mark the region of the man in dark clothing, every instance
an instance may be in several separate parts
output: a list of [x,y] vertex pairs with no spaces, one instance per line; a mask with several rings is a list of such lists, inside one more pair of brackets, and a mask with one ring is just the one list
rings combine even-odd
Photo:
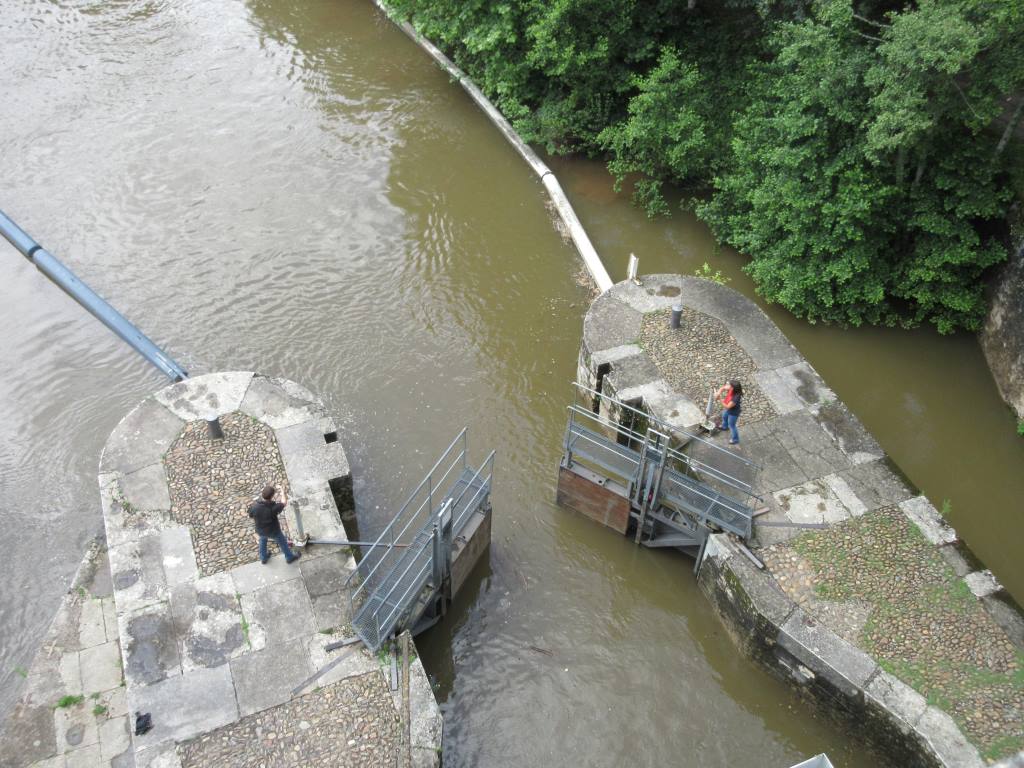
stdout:
[[266,564],[269,558],[267,547],[267,541],[270,537],[276,540],[288,563],[293,562],[301,557],[301,553],[293,553],[289,547],[287,539],[281,529],[278,517],[285,508],[287,499],[282,491],[282,502],[274,502],[274,498],[277,492],[274,486],[268,485],[263,490],[259,499],[248,509],[248,515],[254,519],[256,532],[259,537],[259,555],[261,563]]

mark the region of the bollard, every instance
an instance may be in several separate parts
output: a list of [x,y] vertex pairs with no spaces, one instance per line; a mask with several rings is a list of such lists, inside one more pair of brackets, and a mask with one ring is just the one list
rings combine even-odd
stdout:
[[207,420],[208,434],[212,440],[224,440],[224,433],[221,425],[219,421],[219,417],[216,417],[211,420]]
[[682,304],[676,304],[671,307],[670,328],[674,330],[679,329],[681,320],[682,308]]
[[627,271],[627,280],[631,281],[634,285],[640,285],[641,283],[637,276],[638,270],[638,259],[635,254],[631,253],[629,259]]

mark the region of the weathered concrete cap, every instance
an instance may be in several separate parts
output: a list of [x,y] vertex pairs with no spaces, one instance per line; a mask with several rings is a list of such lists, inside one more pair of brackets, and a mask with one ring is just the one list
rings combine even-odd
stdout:
[[618,300],[614,286],[612,290],[598,297],[591,306],[584,320],[583,333],[583,345],[592,353],[617,347],[635,344],[641,333],[643,313]]
[[166,387],[155,394],[154,399],[180,418],[187,421],[199,419],[210,420],[238,410],[254,375],[253,372],[218,372],[195,377]]
[[939,513],[927,498],[922,495],[904,501],[899,504],[900,508],[912,522],[916,524],[928,541],[936,545],[950,544],[957,541],[957,535],[954,529],[948,525]]
[[976,748],[968,742],[954,721],[949,715],[930,705],[917,722],[915,729],[920,739],[929,745],[944,766],[951,768],[980,768],[985,765]]
[[887,716],[903,733],[910,734],[928,706],[926,699],[915,690],[884,670],[880,670],[866,687],[864,691],[865,700],[869,706],[877,707],[883,716]]
[[784,594],[767,574],[756,570],[753,564],[743,556],[732,559],[728,566],[740,581],[755,610],[772,624],[776,626],[783,626],[788,618],[795,610],[795,604]]
[[100,464],[101,473],[116,471],[126,474],[161,461],[162,456],[180,433],[185,422],[152,397],[145,400],[125,417],[117,426],[107,440],[101,455]]
[[964,579],[972,593],[979,598],[994,594],[1002,589],[1002,585],[998,581],[990,570],[986,569],[967,574]]
[[781,628],[778,643],[815,674],[825,678],[846,695],[852,697],[857,695],[878,668],[876,663],[867,654],[851,645],[811,618],[802,609],[796,609]]

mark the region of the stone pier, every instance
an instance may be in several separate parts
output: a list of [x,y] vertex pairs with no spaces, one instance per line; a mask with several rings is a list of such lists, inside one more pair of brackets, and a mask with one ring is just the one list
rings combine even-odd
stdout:
[[[328,652],[327,646],[350,635],[347,580],[356,565],[346,545],[303,545],[301,560],[288,565],[274,547],[268,564],[260,564],[248,508],[264,484],[278,485],[290,496],[283,527],[297,546],[307,537],[346,542],[341,514],[352,509],[350,469],[333,420],[318,399],[298,384],[245,371],[199,376],[159,391],[126,416],[109,438],[101,459],[99,481],[107,540],[93,547],[28,675],[26,691],[7,724],[0,753],[2,766],[128,766],[170,768],[248,766],[380,766],[439,765],[442,719],[420,660],[410,662],[411,744],[404,744],[402,685],[392,691],[389,661],[370,654],[359,644]],[[135,713],[150,713],[153,728],[143,734],[134,734]],[[224,439],[212,438],[206,422],[219,418]]]
[[[1024,625],[1018,609],[989,572],[981,569],[930,501],[911,487],[871,435],[756,304],[731,289],[708,280],[676,275],[652,275],[618,284],[595,300],[585,319],[578,381],[638,408],[683,432],[699,430],[709,392],[730,378],[741,379],[745,392],[738,447],[727,445],[725,434],[710,439],[762,466],[753,483],[761,506],[750,545],[760,563],[751,562],[731,534],[712,534],[699,571],[700,587],[719,611],[737,645],[777,675],[789,681],[880,750],[895,765],[970,767],[1005,760],[1005,765],[1024,765]],[[670,308],[683,305],[681,328],[669,328]],[[701,459],[715,464],[718,450],[695,447]],[[598,503],[578,493],[575,508],[598,509]],[[604,401],[604,415],[621,422]],[[604,523],[621,531],[622,519]]]

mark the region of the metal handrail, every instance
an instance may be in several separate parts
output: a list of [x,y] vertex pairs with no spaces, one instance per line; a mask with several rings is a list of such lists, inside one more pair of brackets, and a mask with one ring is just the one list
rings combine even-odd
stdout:
[[573,386],[577,389],[607,400],[644,418],[655,423],[672,434],[684,436],[689,440],[695,440],[708,447],[744,464],[758,469],[762,469],[761,465],[740,456],[699,436],[665,422],[651,414],[635,408],[611,396],[592,389],[578,382],[573,382]]
[[[718,497],[708,495],[699,488],[687,485],[684,488],[689,492],[695,494],[715,505],[726,508],[733,513],[748,521],[752,521],[752,515],[747,513],[745,510],[735,508],[722,501],[739,503],[722,494],[718,494]],[[672,474],[669,474],[669,480],[673,482],[677,482]],[[706,518],[710,516],[706,513],[696,513]]]
[[[461,459],[464,468],[466,452],[465,444],[468,427],[464,427],[451,443],[393,518],[363,556],[360,566],[365,562],[375,548],[381,546],[385,536],[391,536],[389,545],[397,544],[397,539],[404,535],[423,510],[424,504],[431,503],[433,487],[432,475],[450,455],[461,439],[464,446],[443,477],[447,477],[455,463]],[[361,592],[384,561],[391,548],[384,544],[384,552],[368,572],[364,573],[362,568],[358,567],[350,573],[345,582],[346,586],[350,586],[352,579],[358,574],[362,576],[362,582],[352,594],[353,600]],[[421,503],[395,537],[394,528],[419,494],[430,482],[427,500]]]
[[[492,464],[496,452],[492,450],[488,457],[475,472],[457,498],[451,500],[450,508],[454,511],[472,485],[480,476],[485,466]],[[405,577],[409,570],[416,561],[422,552],[422,548],[411,560],[404,570],[394,581],[394,585],[381,599],[385,602]],[[466,509],[471,509],[473,505],[467,505],[457,519],[453,512],[452,523],[452,531],[459,530],[466,514]],[[483,492],[489,492],[490,482],[492,475],[488,475],[487,481],[480,486],[474,494],[471,501],[475,501]],[[383,578],[381,582],[388,582],[402,561],[398,561]],[[432,541],[435,534],[433,531],[427,542]]]
[[[432,546],[436,530],[424,543],[414,557],[410,558],[409,563],[388,592],[380,597],[382,604],[388,604],[393,593],[403,581],[405,577],[419,560],[428,544]],[[393,607],[385,620],[381,621],[379,614],[375,614],[375,620],[378,636],[400,607],[405,604],[400,601],[390,602]],[[414,580],[413,584],[419,583],[419,579],[425,569],[421,567],[420,572]],[[411,590],[411,586],[406,589],[401,598],[403,600]],[[426,564],[428,567],[431,563],[429,557]]]
[[645,440],[646,436],[642,433],[636,432],[625,426],[607,419],[600,414],[596,413],[577,404],[567,406],[570,413],[588,418],[614,430],[620,434],[641,442]]
[[605,450],[610,450],[624,460],[638,465],[639,461],[625,452],[632,449],[620,450],[617,446],[611,445],[606,445],[599,442],[589,435],[577,433],[576,440],[583,440],[598,445]]
[[[390,634],[421,599],[418,593],[428,581],[432,568],[436,578],[447,570],[444,563],[451,561],[449,526],[454,537],[466,523],[467,516],[478,509],[491,492],[496,451],[492,451],[478,468],[467,467],[466,435],[468,430],[463,429],[426,476],[372,546],[379,551],[389,537],[393,548],[396,538],[405,537],[413,522],[422,522],[400,556],[378,558],[364,574],[357,570],[348,576],[347,585],[358,572],[364,581],[348,592],[353,625],[359,635],[375,650],[383,640],[385,632]],[[444,519],[443,539],[437,524],[437,519]],[[436,498],[443,502],[436,511],[433,502]],[[417,500],[426,493],[427,498],[416,505]],[[462,472],[453,478],[453,470]],[[422,515],[425,508],[430,512]]]
[[497,451],[492,451],[469,480],[457,499],[452,501],[452,510],[457,509],[467,491],[472,487],[475,482],[487,466],[489,474],[476,491],[468,504],[464,506],[458,517],[453,516],[453,521],[452,525],[453,531],[460,530],[463,519],[470,513],[466,510],[474,509],[474,503],[481,492],[485,491],[489,493],[491,481],[493,476],[493,462]]
[[669,456],[681,462],[688,467],[698,472],[704,472],[711,475],[715,478],[735,489],[743,492],[745,496],[762,501],[761,497],[753,492],[753,486],[707,463],[669,447],[667,451]]
[[[602,415],[577,404],[568,406],[570,413],[570,431],[577,417],[582,417],[612,429],[617,433],[646,446],[652,435],[665,441],[663,449],[666,455],[679,461],[687,467],[697,472],[703,472],[741,493],[746,497],[762,502],[762,498],[753,492],[753,486],[714,466],[686,454],[669,446],[669,442],[671,435],[652,427],[643,435],[623,425],[615,423]],[[666,431],[684,435],[714,449],[730,459],[757,470],[759,465],[699,437],[691,435],[684,430],[679,430],[642,411],[619,401],[608,395],[603,395],[583,385],[575,384],[579,389],[606,398],[611,402],[664,427]],[[640,463],[624,453],[626,452],[615,447],[616,454],[640,467]],[[600,445],[593,440],[578,434],[578,436]],[[635,479],[635,475],[629,478],[621,475],[624,479]],[[572,445],[566,447],[571,450]]]

